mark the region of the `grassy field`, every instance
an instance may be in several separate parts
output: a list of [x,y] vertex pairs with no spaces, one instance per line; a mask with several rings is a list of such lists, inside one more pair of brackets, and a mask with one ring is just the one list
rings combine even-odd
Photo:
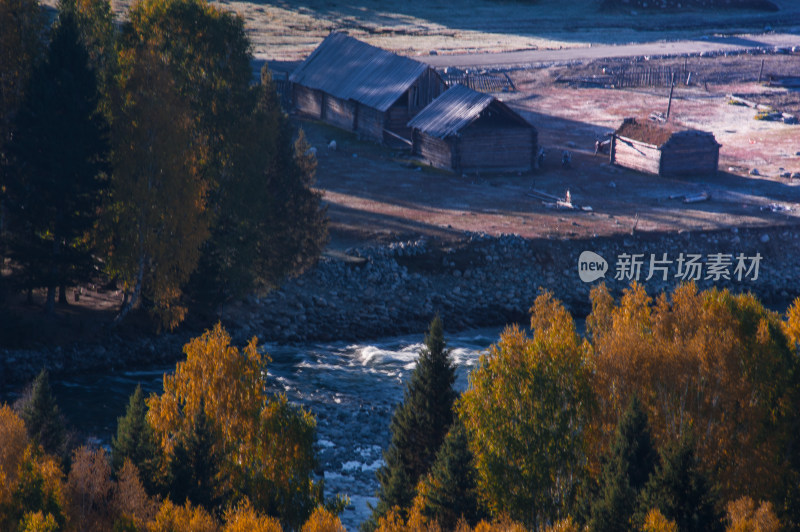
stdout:
[[331,30],[340,29],[380,47],[407,54],[450,53],[503,51],[524,49],[587,46],[591,43],[622,43],[698,37],[716,32],[761,32],[767,25],[784,29],[800,28],[800,3],[793,0],[776,0],[782,10],[777,14],[741,10],[676,13],[605,13],[598,10],[599,0],[541,0],[529,3],[497,0],[406,0],[400,1],[374,0],[332,1],[321,0],[277,1],[220,1],[220,5],[236,10],[244,17],[258,57],[274,60],[298,60],[308,54]]
[[[777,14],[743,10],[690,12],[686,13],[638,12],[607,13],[599,11],[600,0],[539,0],[535,2],[520,2],[505,0],[333,0],[220,0],[212,3],[237,12],[244,18],[256,57],[276,61],[294,61],[302,59],[332,30],[343,30],[374,45],[408,55],[438,53],[490,52],[542,48],[552,49],[588,46],[593,43],[623,43],[692,38],[719,32],[732,33],[762,32],[766,25],[784,31],[800,31],[800,3],[795,0],[773,0],[782,9]],[[112,0],[112,6],[118,17],[123,18],[133,0]],[[45,4],[55,7],[57,0],[44,0]]]

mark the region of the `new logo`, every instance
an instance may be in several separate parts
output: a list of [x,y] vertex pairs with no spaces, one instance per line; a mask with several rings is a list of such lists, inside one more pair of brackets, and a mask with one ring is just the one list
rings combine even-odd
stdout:
[[588,283],[592,282],[600,278],[604,277],[608,269],[608,263],[603,257],[591,251],[583,251],[579,257],[578,262],[578,270],[580,278],[583,282]]

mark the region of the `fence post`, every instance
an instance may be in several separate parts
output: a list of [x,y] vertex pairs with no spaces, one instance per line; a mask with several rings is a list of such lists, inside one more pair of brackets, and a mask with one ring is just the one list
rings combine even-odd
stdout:
[[671,79],[670,90],[668,105],[667,113],[666,114],[666,118],[669,119],[671,109],[671,105],[675,83],[675,76],[673,72]]

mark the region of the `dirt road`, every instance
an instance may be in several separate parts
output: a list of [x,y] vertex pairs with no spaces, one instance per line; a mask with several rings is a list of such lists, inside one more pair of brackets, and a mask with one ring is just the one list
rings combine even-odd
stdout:
[[650,56],[678,56],[686,54],[705,54],[765,49],[800,47],[800,34],[776,33],[774,34],[726,36],[711,36],[706,39],[643,43],[620,45],[598,45],[586,47],[555,50],[529,50],[496,53],[440,55],[419,56],[415,58],[437,68],[449,67],[470,68],[490,68],[520,66],[546,63],[565,63],[610,58]]

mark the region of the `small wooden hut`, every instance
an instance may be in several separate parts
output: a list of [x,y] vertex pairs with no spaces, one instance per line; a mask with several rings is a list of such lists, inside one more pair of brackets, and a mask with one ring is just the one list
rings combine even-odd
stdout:
[[403,57],[375,47],[339,32],[332,32],[290,76],[294,104],[298,112],[319,119],[346,130],[356,132],[363,137],[382,142],[399,137],[410,139],[410,131],[406,127],[407,122],[420,110],[442,93],[446,87],[438,73],[429,66],[409,58]]
[[680,129],[670,125],[658,124],[648,120],[639,120],[627,117],[613,135],[610,150],[610,163],[642,172],[666,177],[694,175],[708,175],[717,173],[720,146],[712,133],[690,129]]
[[411,120],[408,125],[412,130],[412,152],[433,166],[459,172],[467,172],[484,170],[497,171],[528,171],[533,167],[537,146],[537,130],[523,118],[503,103],[490,95],[478,92],[461,85],[454,85]]

